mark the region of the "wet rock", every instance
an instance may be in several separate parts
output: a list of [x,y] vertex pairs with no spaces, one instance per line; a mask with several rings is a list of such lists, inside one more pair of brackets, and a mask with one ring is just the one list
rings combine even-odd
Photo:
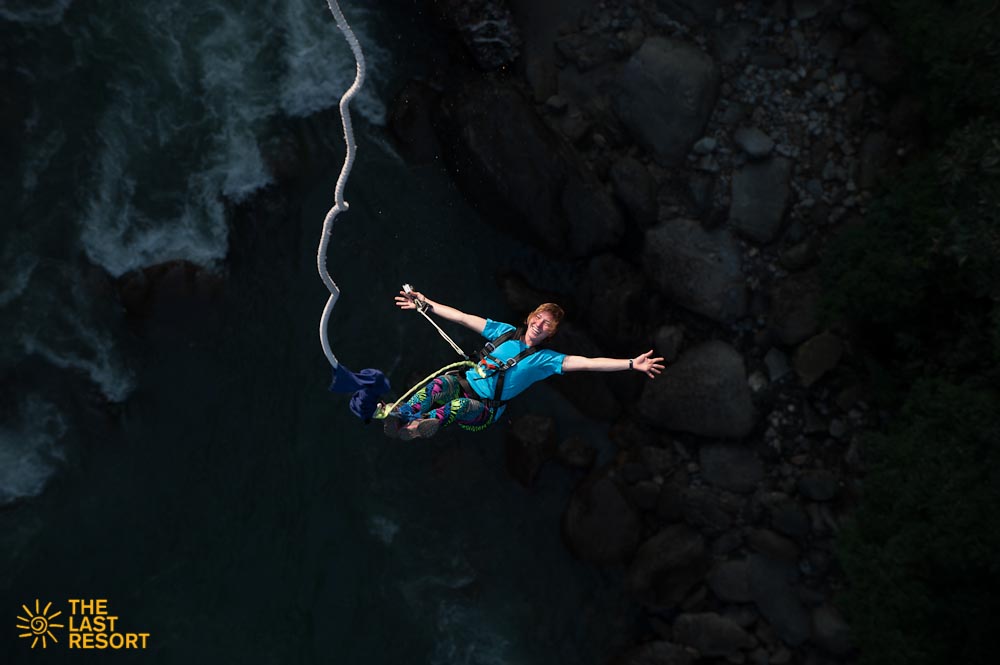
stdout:
[[724,230],[706,231],[694,220],[674,219],[662,222],[646,232],[642,258],[645,273],[660,290],[679,305],[719,322],[731,322],[743,317],[747,308],[746,289],[739,246],[730,233]]
[[732,182],[732,203],[730,211],[730,222],[740,233],[753,240],[764,243],[771,242],[780,227],[789,203],[791,191],[789,182],[793,163],[784,158],[776,157],[763,162],[752,162],[745,165],[734,174]]
[[794,564],[769,559],[757,554],[751,554],[748,558],[748,572],[751,594],[754,602],[764,617],[771,625],[776,635],[789,646],[796,647],[804,643],[811,635],[811,616],[798,597],[794,585],[798,578],[798,572]]
[[647,39],[621,70],[618,93],[614,98],[615,112],[632,135],[664,165],[681,165],[692,144],[702,135],[717,98],[719,85],[719,71],[709,56],[691,44],[662,37],[652,37]]
[[657,517],[665,522],[676,522],[683,519],[684,509],[684,497],[685,487],[673,478],[668,482],[664,483],[661,487],[656,508],[656,513]]
[[811,338],[801,345],[796,351],[793,361],[794,368],[804,386],[810,386],[820,379],[829,371],[837,366],[843,353],[843,345],[839,338],[831,333],[825,332]]
[[779,257],[782,266],[787,269],[793,271],[802,270],[815,262],[817,258],[819,250],[819,245],[817,241],[811,237],[782,250]]
[[224,274],[188,261],[179,260],[154,265],[128,272],[117,279],[115,284],[121,304],[131,316],[141,317],[148,316],[157,308],[170,310],[174,308],[211,307],[221,295],[225,284]]
[[641,480],[627,489],[628,496],[636,507],[642,510],[649,511],[655,509],[658,501],[660,490],[660,485],[651,480]]
[[627,156],[618,160],[612,165],[609,175],[614,188],[615,195],[622,203],[635,223],[641,228],[648,228],[655,223],[657,215],[657,206],[654,183],[647,168],[637,160]]
[[794,274],[779,282],[772,290],[770,310],[768,316],[770,330],[781,343],[787,345],[798,344],[815,334],[819,326],[819,308],[822,289],[818,271],[810,271],[805,273]]
[[837,656],[847,656],[854,650],[850,628],[839,612],[833,607],[829,605],[824,605],[814,609],[812,613],[812,621],[813,639],[820,647]]
[[562,531],[568,547],[573,555],[582,560],[594,563],[612,564],[627,561],[632,555],[639,543],[641,520],[612,479],[603,474],[583,481],[574,491],[562,521]]
[[709,573],[706,580],[713,593],[721,600],[728,603],[749,603],[752,599],[749,584],[748,566],[746,560],[734,560],[720,563]]
[[633,648],[614,659],[611,665],[693,665],[695,659],[693,654],[687,649],[667,641],[654,641]]
[[695,585],[699,583],[707,568],[704,539],[698,532],[685,525],[671,525],[649,539],[640,546],[626,574],[626,582],[630,590],[642,602],[648,605],[661,608],[672,608],[677,606]]
[[766,133],[755,127],[741,127],[736,130],[733,137],[736,144],[752,159],[762,159],[768,157],[774,148],[774,142]]
[[804,472],[797,481],[797,488],[800,494],[811,501],[831,501],[836,495],[839,488],[839,481],[837,475],[828,470],[821,469]]
[[715,613],[708,612],[695,614],[682,614],[674,621],[674,638],[680,644],[691,646],[703,656],[735,656],[740,650],[750,648],[754,642],[746,631],[734,622]]
[[764,475],[763,465],[752,449],[741,445],[727,444],[705,444],[699,450],[699,460],[703,475],[708,482],[720,488],[739,493],[751,493]]
[[530,414],[516,418],[506,431],[505,444],[507,471],[525,487],[531,486],[538,472],[544,463],[557,455],[557,437],[555,420],[549,416]]
[[755,426],[756,417],[749,390],[742,356],[732,347],[724,342],[712,340],[701,344],[687,351],[660,377],[645,384],[638,406],[639,413],[647,422],[669,429],[685,431],[704,436],[735,438],[746,436]]

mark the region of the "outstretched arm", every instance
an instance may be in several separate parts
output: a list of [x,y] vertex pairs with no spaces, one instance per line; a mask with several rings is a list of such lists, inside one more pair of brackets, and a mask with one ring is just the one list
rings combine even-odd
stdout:
[[416,300],[425,301],[431,307],[432,311],[443,319],[457,323],[466,327],[481,335],[483,334],[486,324],[486,319],[473,315],[468,314],[446,305],[431,300],[418,291],[405,292],[400,290],[400,295],[395,297],[396,305],[404,310],[412,310],[417,309]]
[[606,372],[621,371],[632,369],[645,373],[652,379],[664,370],[663,357],[653,357],[653,349],[632,359],[592,358],[580,356],[568,356],[564,359],[562,367],[563,372],[580,371],[602,371]]

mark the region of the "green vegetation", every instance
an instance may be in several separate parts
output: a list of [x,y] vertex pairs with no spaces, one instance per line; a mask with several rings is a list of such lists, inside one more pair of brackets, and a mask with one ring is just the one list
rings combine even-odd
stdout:
[[921,96],[933,144],[904,170],[871,207],[864,224],[843,235],[826,263],[828,315],[850,323],[867,357],[877,401],[893,414],[889,427],[865,440],[867,471],[861,505],[840,539],[840,553],[850,586],[843,600],[865,663],[920,665],[945,662],[983,663],[992,653],[994,619],[1000,612],[1000,478],[1000,260],[1000,30],[1000,3],[995,0],[887,0],[875,3],[881,17],[907,54],[913,74],[910,89]]

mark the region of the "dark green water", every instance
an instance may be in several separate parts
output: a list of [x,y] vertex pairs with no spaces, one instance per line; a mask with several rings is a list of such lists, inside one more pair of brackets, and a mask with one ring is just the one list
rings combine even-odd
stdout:
[[[118,234],[94,222],[99,205],[81,205],[79,216],[53,194],[59,186],[85,203],[105,173],[74,146],[102,144],[97,100],[77,114],[78,129],[53,153],[77,165],[75,181],[58,167],[36,168],[34,189],[15,188],[22,201],[4,226],[5,258],[25,279],[4,284],[3,318],[10,320],[3,358],[4,416],[0,476],[9,492],[22,491],[0,511],[0,590],[7,627],[0,626],[0,662],[76,662],[211,663],[600,663],[620,630],[608,618],[619,602],[597,569],[573,561],[559,542],[559,518],[575,476],[562,468],[546,468],[533,490],[522,489],[504,472],[502,427],[477,435],[446,431],[430,442],[390,441],[349,414],[345,398],[326,392],[329,372],[316,330],[326,293],[315,271],[316,243],[324,214],[331,203],[340,155],[272,213],[213,232],[210,206],[193,215],[209,238],[225,237],[225,289],[217,303],[163,301],[143,322],[127,322],[95,270],[87,239],[110,233],[104,248],[126,236],[134,240],[116,248],[125,264],[140,246],[155,256],[177,236],[178,217],[148,213],[141,225]],[[411,282],[430,296],[478,314],[510,320],[494,283],[498,268],[529,264],[562,275],[529,250],[485,226],[435,167],[410,168],[384,149],[384,129],[361,119],[359,157],[346,193],[352,209],[338,221],[329,256],[330,271],[344,292],[331,320],[331,345],[342,362],[355,369],[371,365],[386,370],[398,388],[455,358],[422,318],[397,311],[391,301],[401,282]],[[17,615],[37,598],[65,612],[69,598],[107,598],[121,630],[151,633],[145,652],[69,651],[63,632],[44,651],[19,638]],[[72,4],[55,24],[3,25],[18,34],[20,49],[61,43],[69,51],[101,21],[78,13],[110,9],[114,3]],[[370,40],[382,34],[388,55],[380,67],[406,61],[420,25],[395,4],[393,12],[365,14]],[[153,202],[199,201],[200,191],[130,170],[134,155],[122,167],[141,193],[129,205],[153,211]],[[517,412],[544,411],[558,415],[562,435],[602,431],[541,385],[520,400]],[[211,7],[220,25],[246,24],[238,33],[264,32],[283,8],[276,3],[258,16],[224,3]],[[195,142],[180,153],[189,164],[225,164],[228,147],[206,159]],[[86,70],[119,71],[113,53],[88,53]],[[191,26],[185,3],[166,3],[156,16]],[[44,99],[36,126],[69,122],[46,114]],[[121,144],[138,151],[143,142],[123,129]],[[38,144],[29,132],[19,154],[37,154]],[[44,211],[42,227],[28,225],[28,210]],[[266,68],[247,79],[277,86]],[[164,169],[174,152],[152,153]]]

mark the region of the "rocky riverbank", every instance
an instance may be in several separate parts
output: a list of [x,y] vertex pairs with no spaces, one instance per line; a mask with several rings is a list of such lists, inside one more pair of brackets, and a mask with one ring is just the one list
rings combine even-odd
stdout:
[[889,37],[862,3],[839,0],[752,2],[669,0],[565,0],[540,7],[522,0],[433,3],[456,38],[455,56],[429,80],[411,81],[397,97],[389,122],[402,152],[414,163],[443,159],[472,204],[492,221],[561,260],[586,268],[578,293],[550,294],[536,274],[503,275],[500,282],[512,308],[519,311],[551,298],[571,305],[556,346],[573,354],[627,356],[653,346],[670,364],[655,383],[621,375],[595,375],[558,383],[569,399],[591,414],[605,415],[617,453],[612,463],[594,469],[595,453],[577,440],[560,441],[554,421],[543,415],[525,414],[508,431],[508,461],[513,476],[530,485],[541,465],[555,459],[583,471],[563,518],[564,539],[575,556],[598,565],[625,567],[624,581],[646,619],[634,634],[635,647],[614,660],[618,665],[710,661],[740,663],[851,662],[855,655],[849,627],[835,606],[842,580],[834,552],[835,536],[852,503],[862,464],[857,435],[877,419],[853,370],[849,329],[820,321],[820,266],[828,242],[849,225],[862,224],[872,192],[914,149],[919,107],[899,89],[904,66]]

